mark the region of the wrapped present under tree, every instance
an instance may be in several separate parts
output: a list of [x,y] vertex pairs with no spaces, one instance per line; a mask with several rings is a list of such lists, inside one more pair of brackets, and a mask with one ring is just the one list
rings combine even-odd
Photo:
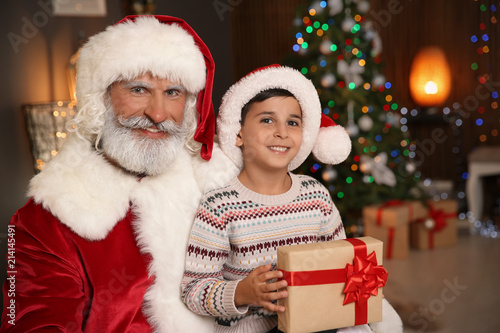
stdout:
[[373,237],[382,241],[385,247],[384,251],[386,259],[392,258],[403,259],[407,257],[410,249],[409,232],[409,224],[428,215],[427,210],[421,201],[406,201],[392,200],[383,204],[364,206],[362,215],[363,217],[364,235]]
[[427,203],[428,208],[424,217],[419,219],[411,225],[410,232],[411,246],[418,249],[431,249],[452,246],[457,243],[457,229],[458,221],[457,217],[458,203],[456,200],[447,199],[445,200],[434,201],[430,200]]

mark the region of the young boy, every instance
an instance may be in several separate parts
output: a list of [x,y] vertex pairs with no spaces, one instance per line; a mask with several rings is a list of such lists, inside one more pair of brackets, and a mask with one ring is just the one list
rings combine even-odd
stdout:
[[197,314],[217,317],[216,332],[272,332],[277,324],[277,312],[285,311],[284,307],[276,306],[275,300],[287,297],[286,281],[278,281],[282,273],[276,270],[276,250],[278,246],[343,239],[345,233],[339,213],[325,187],[309,176],[293,174],[289,172],[299,166],[311,152],[322,162],[333,164],[341,163],[350,152],[351,142],[345,130],[326,117],[322,118],[321,107],[315,86],[299,72],[289,67],[270,66],[251,73],[232,86],[224,96],[218,119],[218,131],[221,148],[241,170],[240,175],[226,186],[205,194],[191,231],[182,288],[183,302]]

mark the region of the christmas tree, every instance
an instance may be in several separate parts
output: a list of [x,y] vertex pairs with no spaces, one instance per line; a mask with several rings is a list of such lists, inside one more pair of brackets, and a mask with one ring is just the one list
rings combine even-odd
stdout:
[[382,49],[381,40],[368,16],[370,3],[365,0],[339,0],[319,1],[315,0],[298,9],[298,14],[293,28],[296,41],[290,56],[285,60],[286,64],[299,70],[314,83],[318,91],[324,113],[329,116],[337,123],[345,127],[351,138],[353,146],[351,154],[343,164],[334,167],[322,165],[311,156],[301,167],[300,172],[310,175],[319,180],[330,190],[332,197],[340,211],[349,234],[357,234],[357,228],[362,209],[366,205],[396,200],[414,199],[421,194],[418,187],[419,175],[414,162],[416,144],[411,140],[403,116],[408,111],[401,107],[393,100],[391,83],[386,81],[381,71],[382,63],[380,56]]

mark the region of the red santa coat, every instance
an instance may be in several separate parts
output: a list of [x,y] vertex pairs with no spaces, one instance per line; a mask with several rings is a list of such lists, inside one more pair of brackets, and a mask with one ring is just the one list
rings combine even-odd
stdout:
[[[15,267],[10,270],[15,279],[15,295],[8,297],[8,292],[11,287],[9,280],[4,284],[4,310],[0,332],[24,332],[45,330],[67,332],[212,332],[214,319],[201,317],[190,312],[180,299],[180,284],[183,272],[188,235],[202,192],[222,185],[238,174],[236,169],[216,146],[211,162],[206,162],[183,151],[164,175],[144,178],[140,181],[110,165],[103,157],[78,139],[72,138],[62,150],[30,184],[30,194],[33,198],[15,214],[12,221],[15,243]],[[8,309],[12,301],[16,310]]]

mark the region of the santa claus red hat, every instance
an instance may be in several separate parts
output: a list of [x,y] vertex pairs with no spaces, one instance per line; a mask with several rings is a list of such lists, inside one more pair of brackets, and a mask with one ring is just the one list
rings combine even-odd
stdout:
[[201,39],[186,22],[178,18],[167,16],[142,16],[132,15],[125,18],[102,32],[95,35],[82,47],[77,67],[77,90],[78,112],[96,119],[82,124],[78,130],[88,137],[98,135],[104,121],[104,95],[110,85],[119,80],[129,80],[149,72],[153,75],[162,78],[166,77],[181,84],[191,93],[197,95],[198,125],[194,139],[202,144],[201,156],[207,160],[211,157],[215,127],[215,118],[212,101],[212,94],[214,75],[214,62],[208,48]]
[[277,65],[272,65],[255,70],[241,79],[230,88],[223,97],[217,120],[217,131],[221,148],[228,157],[242,170],[244,162],[241,149],[236,146],[236,138],[241,129],[241,111],[244,105],[257,94],[265,90],[276,88],[288,90],[298,101],[302,111],[302,144],[297,155],[289,164],[289,170],[293,170],[302,164],[311,152],[320,161],[326,164],[338,164],[346,159],[351,150],[351,140],[343,127],[338,125],[330,118],[322,113],[319,97],[313,83],[297,70],[289,67]]

